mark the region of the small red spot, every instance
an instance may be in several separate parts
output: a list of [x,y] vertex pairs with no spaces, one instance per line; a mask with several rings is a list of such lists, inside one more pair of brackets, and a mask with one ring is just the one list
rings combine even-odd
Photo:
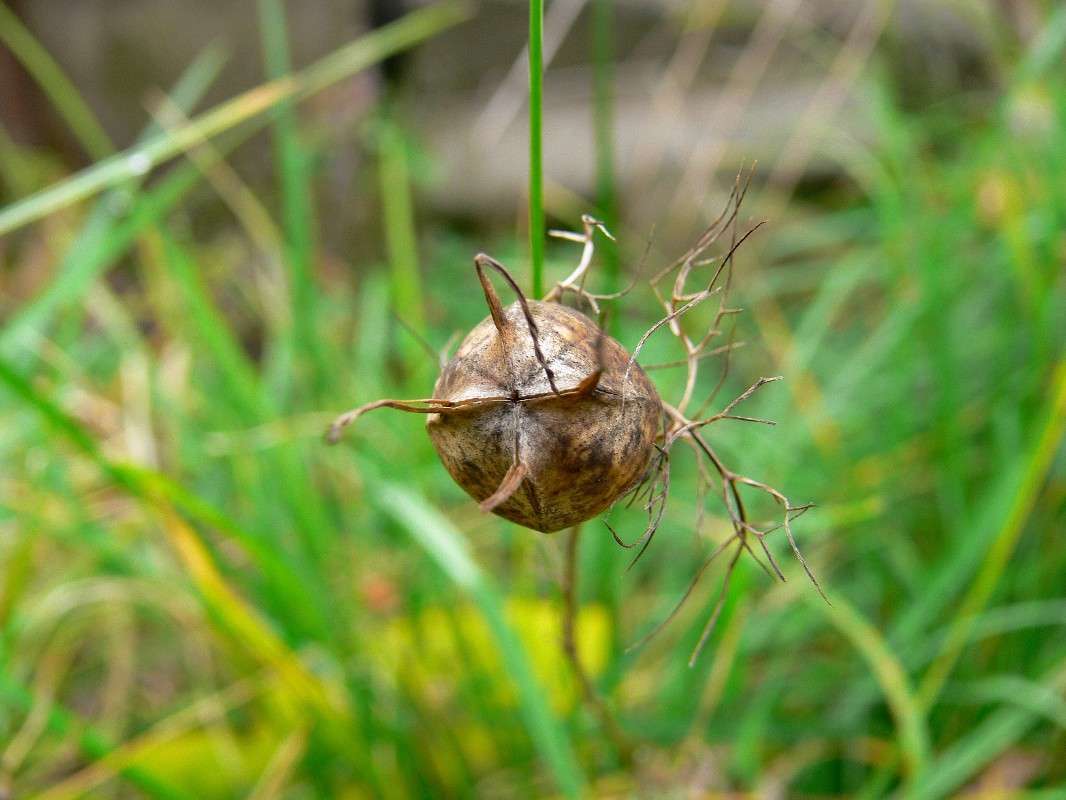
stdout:
[[391,579],[378,575],[365,577],[360,584],[359,591],[362,600],[366,607],[373,612],[380,614],[387,614],[396,610],[399,604],[399,595],[396,585]]

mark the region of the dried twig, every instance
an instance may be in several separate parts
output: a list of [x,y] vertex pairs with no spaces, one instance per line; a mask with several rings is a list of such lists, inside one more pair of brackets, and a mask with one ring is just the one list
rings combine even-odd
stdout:
[[[640,537],[627,545],[612,527],[610,532],[622,547],[639,547],[638,557],[647,548],[663,517],[669,483],[669,453],[674,444],[684,440],[697,456],[698,472],[697,491],[700,502],[699,524],[702,520],[704,498],[712,492],[718,496],[729,517],[733,533],[712,552],[669,615],[632,647],[640,646],[658,633],[676,616],[713,560],[728,548],[733,547],[719,594],[689,661],[693,665],[712,633],[723,608],[733,572],[742,552],[746,552],[772,577],[783,581],[785,576],[764,539],[770,533],[783,527],[789,546],[823,599],[825,594],[795,542],[790,522],[810,507],[793,505],[785,495],[765,483],[731,470],[703,435],[703,429],[724,419],[773,425],[774,421],[734,412],[760,389],[781,377],[761,378],[713,414],[706,414],[728,377],[731,353],[735,349],[733,320],[740,310],[729,305],[733,260],[740,246],[758,229],[759,223],[738,234],[739,208],[751,184],[753,168],[737,177],[724,211],[703,231],[689,251],[651,277],[650,284],[665,315],[645,332],[634,347],[623,381],[623,402],[625,397],[625,380],[651,335],[667,327],[683,348],[684,358],[658,367],[684,367],[687,372],[682,396],[676,405],[663,403],[665,417],[660,454],[644,483],[635,490],[631,501],[648,495],[644,505],[649,521]],[[741,492],[743,486],[769,496],[782,510],[781,523],[762,529],[750,520]],[[693,399],[701,366],[710,355],[723,355],[722,369],[712,391],[691,417],[687,410]],[[698,335],[690,335],[684,323],[685,314],[714,295],[718,298],[718,308],[708,328]],[[697,292],[687,286],[705,267],[716,265],[710,278],[701,278]],[[720,258],[709,257],[710,250],[728,234],[728,244]],[[757,543],[767,563],[758,556],[751,540]]]

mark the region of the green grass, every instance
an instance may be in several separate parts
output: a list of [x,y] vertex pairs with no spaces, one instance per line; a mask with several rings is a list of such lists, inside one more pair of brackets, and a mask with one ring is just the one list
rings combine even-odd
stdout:
[[[291,296],[291,336],[287,348],[296,363],[313,362],[316,368],[311,375],[322,375],[325,371],[326,362],[312,330],[312,321],[318,302],[317,289],[312,275],[314,244],[310,151],[303,143],[293,98],[280,101],[273,113],[273,135],[282,209],[284,253],[289,292]],[[285,9],[280,0],[259,0],[259,13],[265,71],[270,80],[282,81],[291,78],[291,70]],[[290,392],[293,387],[274,383],[275,391]],[[321,391],[321,385],[312,384],[311,389]],[[295,375],[296,382],[307,376]]]
[[[691,670],[686,661],[713,604],[721,571],[712,570],[677,621],[639,652],[624,649],[670,609],[725,522],[711,497],[702,536],[696,536],[695,464],[678,453],[666,523],[635,569],[598,521],[587,524],[582,541],[582,653],[625,730],[643,744],[636,769],[626,769],[578,695],[558,645],[560,542],[480,514],[440,467],[419,419],[383,411],[363,418],[336,449],[320,441],[332,414],[380,396],[426,397],[437,367],[393,320],[393,310],[435,348],[484,317],[469,261],[481,249],[513,257],[525,248],[515,231],[450,232],[417,201],[413,141],[400,105],[374,111],[367,178],[385,261],[360,250],[329,270],[317,191],[324,148],[354,146],[308,135],[299,101],[308,92],[455,22],[454,11],[431,11],[301,71],[290,63],[283,3],[259,3],[265,83],[223,114],[194,112],[222,66],[221,51],[203,53],[169,93],[190,125],[147,129],[137,150],[183,159],[162,176],[131,176],[106,159],[57,183],[26,154],[0,228],[26,228],[5,242],[0,277],[46,268],[48,280],[9,285],[0,319],[0,787],[20,796],[246,797],[253,791],[290,797],[678,795],[710,764],[716,791],[757,792],[783,780],[788,795],[947,797],[1005,765],[1030,764],[1022,796],[1062,797],[1066,674],[1066,460],[1066,237],[1066,84],[1053,68],[1062,54],[1066,16],[1057,11],[984,100],[907,110],[892,79],[876,73],[863,89],[872,113],[870,141],[834,150],[839,172],[829,192],[799,199],[768,226],[758,267],[742,260],[735,277],[741,339],[725,393],[738,391],[759,374],[784,374],[746,409],[779,420],[777,428],[714,425],[710,433],[732,465],[819,506],[796,522],[797,535],[833,603],[823,604],[779,539],[769,538],[789,581],[780,585],[743,560],[709,646]],[[255,127],[271,126],[273,186],[242,211],[219,171]],[[22,39],[18,51],[89,149],[95,123],[36,43]],[[638,287],[612,315],[620,340],[631,346],[656,316],[654,297]],[[575,253],[563,244],[546,255],[543,281],[564,273]],[[611,50],[599,39],[597,97],[605,103]],[[665,335],[650,340],[644,363],[678,358]],[[666,398],[676,397],[684,376],[667,369],[652,373]],[[604,158],[597,207],[621,190]],[[1035,107],[1049,124],[1019,131],[1018,112]],[[616,508],[611,521],[635,533],[642,515]],[[589,138],[609,153],[609,113]],[[596,3],[594,35],[610,31],[606,4]],[[183,156],[198,140],[189,130],[212,134],[212,147]],[[210,212],[218,232],[205,236],[194,220]]]
[[[417,336],[425,336],[425,302],[423,296],[416,222],[414,215],[409,159],[409,145],[399,124],[384,115],[379,122],[377,131],[378,171],[382,221],[390,271],[392,309]],[[415,341],[410,341],[410,346],[405,349],[408,358],[413,361],[421,351]]]
[[349,75],[367,68],[387,57],[456,23],[466,16],[467,8],[455,3],[442,3],[419,10],[389,26],[374,32],[333,53],[295,75],[273,80],[215,107],[173,132],[162,133],[137,147],[104,160],[55,186],[45,189],[0,211],[0,234],[6,233],[91,196],[113,185],[138,177],[203,140],[212,138],[246,122],[255,123],[267,111],[296,98],[305,98]]

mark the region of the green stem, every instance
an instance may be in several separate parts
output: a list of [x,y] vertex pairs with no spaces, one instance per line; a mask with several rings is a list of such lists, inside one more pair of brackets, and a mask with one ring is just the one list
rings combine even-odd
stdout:
[[533,295],[538,298],[544,295],[543,276],[544,221],[543,200],[542,130],[543,76],[543,0],[529,0],[529,172],[529,239]]
[[[330,370],[328,359],[321,351],[318,337],[314,334],[314,319],[319,305],[313,265],[314,259],[313,217],[311,179],[311,152],[300,129],[293,97],[280,101],[272,113],[276,168],[280,184],[284,235],[284,255],[291,298],[292,324],[288,346],[295,351],[303,350],[315,364],[313,383],[319,382]],[[264,62],[268,80],[290,79],[292,72],[286,11],[282,0],[259,0],[259,14]]]
[[[612,0],[593,0],[594,106],[594,129],[596,168],[596,199],[599,215],[613,233],[617,233],[618,215],[614,160],[613,31],[613,13]],[[606,292],[613,293],[620,289],[620,267],[617,246],[605,238],[601,243]],[[616,327],[617,319],[612,319],[612,327]]]
[[419,260],[407,147],[402,129],[390,115],[391,111],[386,108],[381,117],[378,137],[379,175],[383,221],[390,272],[393,310],[418,334],[425,334],[424,305],[419,266]]

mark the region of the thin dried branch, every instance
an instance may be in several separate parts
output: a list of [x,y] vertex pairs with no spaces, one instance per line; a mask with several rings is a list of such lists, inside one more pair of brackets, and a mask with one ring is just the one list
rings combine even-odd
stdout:
[[[738,406],[751,398],[759,389],[781,377],[760,378],[714,414],[706,415],[706,409],[712,404],[729,376],[732,352],[740,345],[734,341],[738,309],[729,303],[733,264],[737,251],[762,223],[757,224],[738,235],[740,206],[750,186],[752,171],[738,176],[724,209],[682,256],[654,275],[649,284],[663,311],[663,317],[643,334],[633,349],[623,377],[623,403],[630,371],[650,337],[666,327],[683,348],[683,358],[648,368],[686,367],[687,373],[678,404],[663,403],[662,463],[676,443],[683,440],[694,452],[698,469],[697,492],[699,507],[697,530],[702,522],[706,497],[714,490],[729,518],[733,533],[710,554],[668,616],[628,649],[639,647],[661,631],[680,611],[712,561],[735,544],[716,600],[688,663],[693,665],[712,634],[720,616],[741,554],[747,552],[772,579],[784,580],[784,574],[765,540],[769,534],[783,527],[790,547],[821,596],[826,596],[796,544],[790,524],[811,505],[794,506],[780,491],[730,469],[701,432],[715,421],[732,420],[772,425],[774,421],[735,412]],[[663,517],[666,494],[660,490],[661,477],[658,471],[637,488],[630,502],[647,497],[645,508],[651,515],[644,533],[629,545],[611,527],[611,534],[622,547],[640,547],[643,552]],[[740,488],[747,487],[766,494],[783,509],[778,524],[761,528],[750,520]],[[711,391],[694,416],[685,413],[697,387],[700,367],[710,355],[723,355],[723,367]],[[683,319],[688,312],[712,296],[719,296],[718,307],[708,328],[697,335],[689,335]],[[710,278],[701,278],[697,291],[686,288],[695,274],[709,266],[716,266]],[[713,257],[708,251],[728,235],[728,245],[720,258]],[[761,549],[767,563],[756,552]]]
[[393,309],[390,314],[399,325],[419,346],[441,369],[446,362],[443,357],[443,354],[435,350],[426,338],[420,333],[398,313]]
[[[629,362],[623,376],[623,404],[625,399],[625,395],[629,374],[641,351],[651,335],[666,325],[670,325],[673,332],[686,343],[687,354],[690,359],[694,357],[691,342],[685,339],[679,327],[675,329],[671,324],[700,303],[721,290],[715,283],[725,267],[729,264],[740,246],[765,223],[759,222],[751,228],[732,245],[721,265],[704,290],[695,294],[680,307],[672,308],[665,317],[656,323],[643,335],[634,348]],[[680,300],[675,295],[668,307],[672,307]]]
[[[613,527],[605,521],[605,523],[617,544],[626,549],[639,547],[638,551],[627,567],[627,571],[637,563],[646,551],[659,527],[665,512],[669,489],[669,456],[666,450],[657,446],[659,455],[653,470],[654,477],[648,482],[648,499],[643,507],[648,516],[648,521],[644,531],[637,540],[628,544],[624,542]],[[639,495],[639,489],[634,492],[634,496]],[[659,492],[654,491],[658,485]]]
[[667,447],[678,438],[692,431],[706,426],[722,419],[729,419],[761,423],[773,426],[776,422],[760,418],[736,415],[730,413],[737,405],[751,397],[758,389],[767,384],[781,380],[781,375],[770,378],[762,377],[724,407],[723,410],[707,418],[693,421],[687,421],[674,429],[667,440]]
[[[697,360],[702,360],[724,354],[729,351],[737,349],[744,346],[745,342],[731,342],[731,343],[701,352],[696,357]],[[641,365],[645,372],[668,369],[686,366],[690,363],[688,359],[679,359],[674,361],[648,365]]]
[[339,415],[330,426],[325,437],[327,444],[335,444],[339,441],[344,429],[366,413],[381,408],[388,408],[413,413],[435,413],[446,414],[508,402],[511,398],[504,396],[494,396],[455,401],[451,401],[433,398],[406,400],[384,399],[366,404]]
[[666,617],[645,634],[625,649],[626,654],[639,649],[665,629],[681,610],[711,564],[731,543],[737,539],[736,533],[732,535],[719,545],[705,560],[692,579],[683,595],[672,608]]
[[743,548],[738,547],[728,565],[726,571],[716,603],[710,616],[701,633],[700,639],[691,654],[688,663],[689,667],[693,666],[715,627],[727,597],[730,581]]
[[569,276],[555,286],[543,300],[547,301],[558,300],[563,290],[569,288],[583,288],[585,278],[595,252],[594,235],[598,231],[612,241],[616,241],[614,237],[607,229],[603,222],[587,214],[583,214],[581,218],[583,227],[583,233],[578,233],[554,229],[547,232],[551,237],[577,242],[583,244],[582,255],[578,265]]

